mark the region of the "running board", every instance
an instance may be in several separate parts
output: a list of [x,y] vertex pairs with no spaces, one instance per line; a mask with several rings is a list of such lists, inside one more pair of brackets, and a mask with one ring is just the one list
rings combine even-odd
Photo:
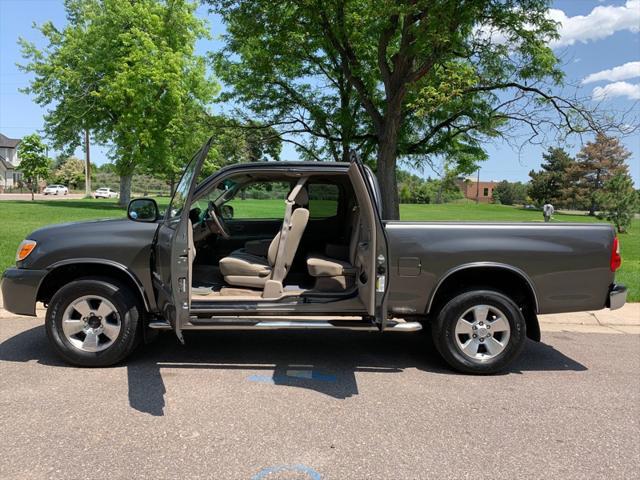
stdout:
[[[345,320],[327,321],[310,321],[250,320],[235,318],[221,318],[217,319],[198,320],[194,319],[190,323],[183,326],[181,330],[340,330],[363,331],[379,331],[378,325],[366,322]],[[422,325],[418,322],[398,322],[394,320],[388,322],[384,331],[409,332],[415,332],[422,329]],[[171,326],[164,322],[150,322],[149,327],[153,329],[171,330]]]

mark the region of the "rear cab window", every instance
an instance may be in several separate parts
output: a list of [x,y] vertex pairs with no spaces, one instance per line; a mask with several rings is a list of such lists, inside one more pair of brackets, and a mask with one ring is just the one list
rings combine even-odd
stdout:
[[250,220],[277,219],[281,220],[284,216],[285,208],[285,200],[287,195],[291,189],[291,183],[282,181],[264,181],[250,184],[240,189],[228,204],[234,208],[234,218]]
[[340,191],[338,185],[327,183],[310,183],[308,186],[310,218],[328,218],[337,216],[339,211]]

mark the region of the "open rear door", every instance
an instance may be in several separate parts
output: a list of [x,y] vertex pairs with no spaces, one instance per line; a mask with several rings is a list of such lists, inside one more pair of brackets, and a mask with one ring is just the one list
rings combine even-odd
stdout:
[[157,231],[154,254],[153,269],[153,279],[158,301],[158,307],[163,312],[165,319],[170,322],[179,340],[183,343],[182,326],[190,320],[191,265],[193,254],[192,228],[189,219],[189,213],[193,194],[202,165],[207,156],[212,140],[210,140],[199,150],[186,167],[182,177],[177,186],[163,221]]
[[358,261],[364,273],[356,279],[360,298],[363,302],[369,315],[373,317],[381,330],[385,328],[387,319],[386,301],[388,288],[388,252],[386,235],[382,220],[380,200],[372,172],[363,164],[359,156],[354,152],[351,156],[351,164],[349,168],[349,175],[355,191],[360,209],[362,223],[358,246]]

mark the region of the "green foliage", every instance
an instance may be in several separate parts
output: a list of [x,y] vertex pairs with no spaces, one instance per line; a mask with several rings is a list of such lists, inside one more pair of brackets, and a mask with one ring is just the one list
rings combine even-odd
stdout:
[[85,181],[85,162],[75,157],[66,157],[68,158],[58,159],[58,164],[52,174],[52,178],[54,182],[66,185],[70,187],[76,188]]
[[623,233],[629,228],[633,217],[638,208],[638,196],[633,187],[633,182],[629,174],[624,172],[618,172],[605,183],[602,191],[597,193],[598,202],[604,212],[605,218],[614,224],[618,232]]
[[494,189],[492,194],[495,203],[499,203],[505,205],[524,204],[527,199],[527,185],[520,182],[509,182],[505,180],[498,183]]
[[529,172],[530,180],[528,191],[528,195],[538,207],[546,203],[550,203],[557,207],[567,206],[567,199],[570,186],[570,180],[568,174],[568,169],[576,162],[566,151],[558,147],[550,147],[547,152],[543,154],[543,161],[541,165],[542,170],[536,172],[532,170]]
[[[415,164],[435,155],[482,160],[484,138],[509,134],[508,121],[523,121],[534,129],[542,114],[548,94],[538,86],[542,80],[555,85],[563,76],[547,40],[557,37],[557,24],[546,16],[550,0],[400,0],[206,0],[225,21],[224,50],[215,56],[219,73],[233,88],[227,97],[236,100],[249,115],[276,126],[282,134],[308,134],[312,138],[300,146],[311,159],[345,159],[351,147],[359,149],[365,158],[374,154],[386,218],[398,218],[398,190],[394,176],[397,157],[411,157]],[[555,122],[560,128],[573,115],[559,115]],[[464,151],[465,158],[451,154]]]
[[34,133],[24,137],[18,146],[17,154],[20,159],[20,170],[29,183],[33,201],[33,195],[37,188],[39,179],[47,179],[50,173],[52,162],[46,155],[46,147],[39,135]]
[[590,215],[594,215],[601,205],[599,201],[600,193],[607,182],[618,174],[628,177],[628,167],[625,162],[631,156],[631,152],[627,150],[617,138],[598,133],[594,141],[588,142],[583,146],[577,156],[577,161],[567,169],[567,174],[569,185],[566,196],[575,204],[588,209]]
[[[110,145],[117,172],[124,177],[129,177],[138,166],[160,171],[172,171],[184,161],[183,143],[193,125],[187,121],[203,112],[218,90],[218,86],[208,75],[205,59],[194,54],[196,40],[209,36],[205,23],[194,15],[198,3],[186,0],[65,0],[68,24],[61,31],[48,21],[38,28],[49,44],[44,50],[39,50],[32,44],[21,38],[22,54],[29,62],[21,68],[34,76],[28,90],[40,105],[53,105],[45,117],[45,129],[56,147],[75,148],[80,144],[83,130],[90,130],[97,142]],[[129,194],[126,190],[120,201],[126,202]]]
[[412,204],[447,203],[464,198],[462,193],[456,182],[456,176],[449,174],[440,179],[433,179],[429,178],[425,180],[417,176],[403,170],[397,170],[397,179],[400,203],[405,204]]

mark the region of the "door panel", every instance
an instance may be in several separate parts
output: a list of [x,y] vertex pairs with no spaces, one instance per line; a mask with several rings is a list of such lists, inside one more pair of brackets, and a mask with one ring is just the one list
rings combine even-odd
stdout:
[[154,284],[158,298],[158,305],[165,317],[172,325],[178,338],[182,341],[181,326],[189,320],[191,273],[191,258],[190,251],[192,235],[190,231],[189,212],[194,189],[200,170],[209,150],[212,140],[211,138],[191,160],[187,166],[173,196],[164,220],[159,227],[156,236],[153,261],[153,274]]
[[374,186],[371,182],[370,174],[357,155],[353,153],[348,173],[353,185],[360,208],[362,225],[359,239],[357,260],[364,272],[365,278],[361,274],[357,281],[359,295],[369,314],[375,317],[376,321],[381,329],[385,328],[387,317],[386,300],[388,289],[388,265],[387,242],[377,199],[377,193]]

